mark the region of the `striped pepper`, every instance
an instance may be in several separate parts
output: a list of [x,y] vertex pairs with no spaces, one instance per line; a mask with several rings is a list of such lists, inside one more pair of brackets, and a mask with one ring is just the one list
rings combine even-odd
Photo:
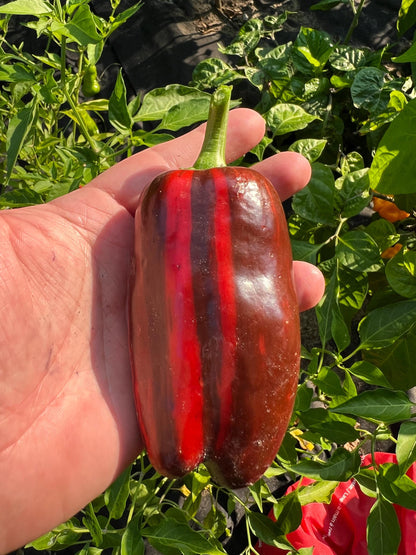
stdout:
[[241,167],[225,167],[221,160],[211,161],[212,143],[221,143],[220,158],[224,155],[224,138],[231,87],[221,87],[213,94],[204,146],[194,168],[168,172],[157,177],[142,194],[135,216],[134,276],[132,280],[129,324],[135,400],[141,430],[150,460],[161,474],[179,478],[204,461],[216,482],[234,489],[257,481],[272,462],[279,448],[292,412],[299,372],[300,336],[298,307],[292,280],[292,258],[285,217],[278,195],[268,180],[254,170]]

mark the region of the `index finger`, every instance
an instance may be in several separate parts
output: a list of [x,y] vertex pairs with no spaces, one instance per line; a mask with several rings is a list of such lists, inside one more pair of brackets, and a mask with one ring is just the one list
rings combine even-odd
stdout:
[[281,200],[285,200],[307,185],[311,177],[311,167],[307,159],[303,156],[295,152],[285,151],[274,155],[252,166],[268,179],[274,186],[279,194]]

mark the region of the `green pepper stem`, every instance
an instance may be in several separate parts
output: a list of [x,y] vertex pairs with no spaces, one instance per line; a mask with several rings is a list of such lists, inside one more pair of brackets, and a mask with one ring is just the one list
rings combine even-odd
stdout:
[[222,85],[212,94],[210,105],[208,118],[204,140],[200,153],[193,167],[195,169],[200,170],[226,166],[225,156],[226,134],[232,86]]

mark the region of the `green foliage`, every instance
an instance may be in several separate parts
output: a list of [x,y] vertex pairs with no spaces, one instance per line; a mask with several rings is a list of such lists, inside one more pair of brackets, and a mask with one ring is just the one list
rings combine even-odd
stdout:
[[[129,98],[121,69],[108,99],[99,94],[100,58],[105,44],[111,34],[136,13],[141,6],[140,2],[123,11],[119,10],[120,0],[112,1],[112,11],[107,21],[92,13],[88,1],[81,0],[63,3],[58,0],[52,3],[15,0],[0,7],[0,14],[7,14],[1,21],[2,34],[0,38],[0,79],[2,86],[0,97],[0,150],[3,154],[0,160],[1,187],[0,208],[12,208],[45,202],[79,187],[136,149],[150,146],[168,140],[173,136],[170,132],[206,119],[210,95],[191,87],[177,85],[149,92],[142,100],[138,95]],[[34,18],[24,24],[49,46],[43,55],[35,55],[25,51],[24,45],[9,44],[7,36],[11,15],[29,15]],[[144,128],[143,122],[154,122],[153,128]],[[67,60],[71,52],[71,63]]]
[[[108,37],[140,8],[140,3],[123,11],[118,0],[111,0],[112,14],[107,21],[91,13],[88,0],[56,1],[16,0],[1,6],[0,69],[0,121],[1,177],[0,208],[12,208],[45,202],[81,186],[131,152],[171,139],[180,130],[206,119],[211,90],[222,83],[241,85],[257,98],[255,107],[265,118],[268,133],[242,164],[286,149],[302,153],[313,164],[310,185],[293,197],[288,224],[295,259],[317,263],[326,278],[326,293],[316,308],[317,336],[314,347],[302,349],[303,363],[293,417],[277,458],[263,479],[243,492],[226,491],[212,483],[204,465],[181,481],[171,481],[156,474],[142,455],[109,489],[69,521],[29,545],[38,550],[58,551],[77,544],[80,554],[144,554],[146,542],[163,554],[225,553],[222,543],[231,533],[230,515],[237,509],[245,513],[247,528],[247,554],[254,551],[252,536],[296,554],[285,535],[299,526],[302,506],[312,502],[328,503],[338,483],[354,477],[364,492],[375,500],[367,525],[368,551],[377,555],[396,553],[400,540],[400,530],[393,504],[416,510],[416,486],[405,473],[416,460],[416,425],[411,419],[416,409],[407,392],[416,385],[416,261],[415,80],[416,44],[392,59],[389,48],[378,50],[349,46],[348,42],[365,4],[351,0],[320,0],[312,9],[352,8],[353,20],[342,43],[319,30],[301,27],[292,41],[284,43],[278,40],[288,14],[247,21],[229,45],[219,45],[224,58],[205,59],[195,68],[191,85],[174,84],[148,92],[143,98],[130,94],[120,70],[108,98],[100,91],[92,98],[83,96],[82,83],[91,65],[98,67],[97,79],[102,73],[99,60]],[[24,24],[48,44],[43,55],[34,55],[6,40],[11,16],[31,16]],[[269,478],[286,474],[314,478],[314,482],[283,498],[276,498],[269,488]],[[360,467],[360,453],[374,453],[381,438],[396,448],[397,462],[366,468]],[[396,23],[399,36],[416,26],[416,0],[402,0]],[[271,503],[276,521],[265,516]],[[384,202],[387,213],[376,207],[376,201]],[[400,430],[394,438],[391,423]],[[298,552],[310,553],[309,545]]]

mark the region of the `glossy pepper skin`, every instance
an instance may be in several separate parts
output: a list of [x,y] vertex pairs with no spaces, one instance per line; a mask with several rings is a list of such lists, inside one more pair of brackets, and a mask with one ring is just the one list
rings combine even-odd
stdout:
[[170,477],[181,477],[204,461],[216,481],[231,488],[237,488],[257,481],[272,462],[279,448],[291,415],[298,381],[300,346],[299,316],[293,283],[291,251],[284,212],[275,189],[263,176],[253,170],[240,167],[221,167],[207,170],[181,170],[166,173],[155,179],[141,197],[135,218],[135,247],[130,309],[130,336],[135,398],[139,422],[150,460],[160,473]]
[[101,88],[99,82],[97,74],[97,69],[94,64],[90,64],[86,68],[82,83],[82,90],[83,94],[87,97],[92,97],[96,95],[100,92]]

